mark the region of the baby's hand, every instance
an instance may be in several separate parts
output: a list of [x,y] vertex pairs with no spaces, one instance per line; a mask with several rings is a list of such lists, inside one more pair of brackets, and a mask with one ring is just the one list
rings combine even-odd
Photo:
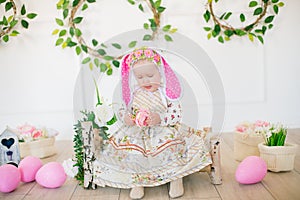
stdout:
[[152,113],[152,111],[149,115],[149,117],[148,122],[147,122],[149,126],[157,125],[161,123],[160,115],[157,113]]
[[124,121],[126,125],[133,126],[135,124],[131,116],[131,114],[128,114],[124,116]]

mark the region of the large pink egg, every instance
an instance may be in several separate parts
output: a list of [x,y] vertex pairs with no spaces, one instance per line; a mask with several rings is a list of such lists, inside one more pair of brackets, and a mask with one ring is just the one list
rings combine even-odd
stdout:
[[2,192],[6,193],[14,191],[18,186],[20,182],[21,178],[21,176],[18,168],[13,165],[9,164],[5,164],[5,165],[0,166],[0,192]]
[[24,182],[31,182],[35,180],[35,178],[37,171],[41,168],[43,164],[41,160],[39,158],[32,156],[28,156],[21,160],[21,161],[19,165],[19,169],[21,174],[21,181]]
[[242,184],[252,184],[260,182],[265,176],[267,173],[267,166],[264,160],[261,158],[257,156],[248,156],[239,164],[235,174],[236,181]]
[[46,164],[42,167],[40,169],[37,173],[35,178],[36,178],[37,183],[44,187],[49,188],[57,188],[63,185],[66,180],[67,176],[62,165],[60,163],[56,162],[51,162]]

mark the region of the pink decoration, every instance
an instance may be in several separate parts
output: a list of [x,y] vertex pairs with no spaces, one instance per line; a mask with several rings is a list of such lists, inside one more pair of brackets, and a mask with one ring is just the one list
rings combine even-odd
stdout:
[[21,161],[19,165],[19,169],[21,174],[21,181],[24,182],[31,182],[35,180],[35,178],[37,171],[41,168],[43,164],[41,160],[39,158],[32,156],[27,156],[22,160]]
[[149,112],[148,110],[144,110],[142,109],[138,111],[135,117],[135,122],[137,126],[141,127],[148,126],[147,119],[148,121],[149,116]]
[[7,193],[14,191],[18,186],[20,182],[21,178],[21,176],[18,168],[13,165],[9,164],[5,164],[5,165],[0,166],[0,192]]
[[56,162],[50,162],[41,167],[37,173],[35,178],[36,178],[37,183],[44,187],[49,188],[57,188],[63,185],[66,180],[67,176],[62,165],[60,163]]
[[267,173],[267,166],[264,160],[261,158],[257,156],[248,156],[239,164],[235,174],[236,181],[242,184],[254,184],[260,182],[264,178]]

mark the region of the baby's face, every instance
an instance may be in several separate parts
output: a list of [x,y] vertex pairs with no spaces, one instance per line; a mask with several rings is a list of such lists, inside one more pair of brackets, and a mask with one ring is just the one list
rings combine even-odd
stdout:
[[159,71],[157,67],[154,63],[147,61],[142,61],[144,62],[139,62],[134,65],[133,68],[133,72],[138,84],[142,89],[152,92],[156,91],[159,87],[160,86],[161,78]]

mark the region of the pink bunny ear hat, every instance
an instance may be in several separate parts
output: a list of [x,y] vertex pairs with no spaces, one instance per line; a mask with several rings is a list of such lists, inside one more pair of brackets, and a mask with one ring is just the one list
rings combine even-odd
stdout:
[[130,86],[130,71],[132,67],[137,61],[142,60],[147,60],[152,62],[163,69],[161,70],[164,77],[165,83],[164,88],[164,92],[166,96],[169,100],[178,100],[181,96],[182,91],[180,83],[178,78],[163,57],[153,50],[149,48],[143,48],[137,49],[123,57],[121,63],[122,88],[122,97],[127,107],[130,102],[131,102],[132,94]]

